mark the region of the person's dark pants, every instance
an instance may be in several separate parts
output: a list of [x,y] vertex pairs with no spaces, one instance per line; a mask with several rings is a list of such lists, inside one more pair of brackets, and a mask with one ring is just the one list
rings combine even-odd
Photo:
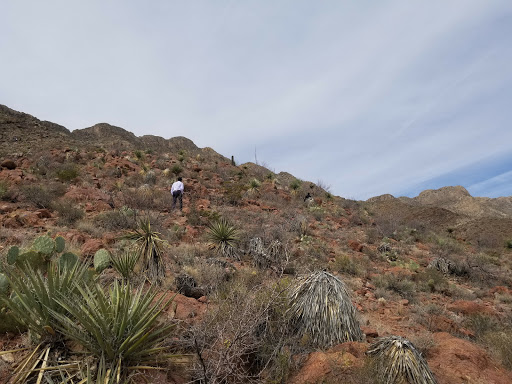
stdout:
[[182,192],[178,190],[179,191],[174,191],[172,196],[173,196],[172,210],[173,209],[175,209],[177,199],[178,201],[179,199],[179,205],[180,211],[182,210],[182,206],[183,206],[182,200],[183,196],[182,197]]

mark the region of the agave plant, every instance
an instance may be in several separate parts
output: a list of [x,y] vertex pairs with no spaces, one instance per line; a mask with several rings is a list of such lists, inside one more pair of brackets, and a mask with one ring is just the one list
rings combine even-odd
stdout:
[[325,271],[318,271],[302,279],[299,283],[290,293],[290,307],[288,311],[293,329],[302,336],[309,336],[312,344],[324,348],[329,347],[337,343],[349,341],[361,341],[363,337],[359,324],[356,318],[356,312],[344,283],[340,279]]
[[171,303],[173,298],[168,299],[162,294],[157,300],[157,292],[151,289],[145,293],[141,287],[134,294],[129,283],[114,282],[113,286],[106,292],[98,285],[78,287],[80,294],[80,300],[73,300],[64,294],[58,295],[58,303],[70,314],[66,316],[52,310],[52,315],[58,319],[59,329],[65,336],[77,342],[86,350],[100,359],[104,358],[109,368],[113,369],[117,366],[132,369],[136,369],[146,364],[155,364],[164,349],[162,342],[174,326],[174,323],[158,324],[158,317]]
[[367,353],[370,356],[376,359],[378,366],[382,371],[384,382],[387,384],[400,384],[406,382],[412,384],[437,384],[436,380],[429,368],[427,363],[411,342],[403,337],[397,336],[390,336],[379,339],[371,345]]
[[231,225],[225,218],[221,218],[210,223],[207,233],[210,248],[216,249],[221,254],[228,257],[236,257],[236,247],[240,238],[239,233],[235,226]]
[[148,279],[158,284],[165,276],[165,270],[162,259],[164,240],[160,239],[161,233],[151,230],[151,224],[149,219],[144,219],[139,222],[138,228],[126,234],[124,238],[129,239],[134,241],[134,250],[142,264],[142,271],[147,274]]

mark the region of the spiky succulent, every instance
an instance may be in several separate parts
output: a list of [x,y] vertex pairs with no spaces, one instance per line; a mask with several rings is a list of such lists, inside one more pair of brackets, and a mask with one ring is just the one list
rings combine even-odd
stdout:
[[151,224],[149,219],[146,219],[139,222],[138,228],[126,234],[124,238],[129,239],[134,241],[133,250],[138,254],[138,258],[142,264],[142,270],[152,282],[159,283],[165,276],[165,270],[162,259],[163,249],[165,241],[160,238],[161,234],[151,229]]
[[236,247],[239,241],[240,237],[239,233],[236,227],[232,225],[224,218],[221,218],[210,223],[207,233],[207,237],[211,248],[215,249],[224,256],[231,257],[236,257]]
[[112,265],[117,272],[125,279],[130,279],[134,272],[135,267],[139,259],[139,253],[135,252],[126,251],[126,252],[116,255],[112,255],[111,259]]
[[361,341],[363,337],[356,315],[356,311],[351,301],[349,292],[342,281],[335,276],[325,271],[317,271],[301,279],[297,285],[290,293],[290,304],[289,313],[293,330],[300,335],[309,337],[312,345],[326,348],[338,343],[349,341]]
[[437,384],[436,380],[433,374],[430,370],[426,361],[409,340],[399,336],[390,336],[381,338],[371,345],[367,354],[377,360],[377,366],[381,373],[386,384],[400,384],[405,382],[412,384]]
[[78,287],[80,300],[72,300],[63,294],[59,295],[58,302],[70,314],[66,316],[58,313],[51,312],[58,321],[60,332],[80,344],[83,348],[99,358],[104,357],[109,367],[121,363],[123,367],[135,368],[141,365],[156,362],[163,349],[162,342],[175,324],[171,323],[157,325],[157,319],[173,300],[162,294],[157,300],[157,292],[152,289],[144,291],[142,287],[133,293],[130,284],[114,282],[112,288],[106,292],[98,285]]

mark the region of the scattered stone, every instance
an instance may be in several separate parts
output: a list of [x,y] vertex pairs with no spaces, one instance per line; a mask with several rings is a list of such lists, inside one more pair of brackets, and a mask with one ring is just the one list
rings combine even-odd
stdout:
[[16,168],[16,164],[13,160],[7,159],[3,161],[2,162],[0,165],[1,167],[6,168],[10,170],[14,170]]

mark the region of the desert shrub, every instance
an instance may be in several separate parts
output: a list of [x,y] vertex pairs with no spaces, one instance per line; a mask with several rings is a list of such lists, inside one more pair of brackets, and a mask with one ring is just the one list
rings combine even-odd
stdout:
[[284,345],[286,338],[284,315],[286,299],[284,293],[286,289],[279,284],[270,288],[238,278],[227,283],[223,289],[229,294],[214,295],[213,299],[219,304],[205,315],[204,321],[193,328],[190,337],[191,343],[198,357],[194,369],[194,375],[197,382],[210,383],[261,383],[265,373],[270,382],[279,382],[286,377],[289,358],[285,351]]
[[70,163],[66,163],[56,167],[55,172],[56,175],[59,180],[64,182],[68,182],[78,177],[79,173],[78,168],[75,164]]
[[184,266],[183,269],[184,273],[194,278],[197,283],[197,285],[204,289],[206,293],[210,293],[214,292],[224,283],[230,279],[234,272],[230,271],[230,265],[220,260],[212,258],[206,259],[196,258],[191,265]]
[[61,200],[63,201],[56,202],[52,204],[52,208],[59,213],[58,224],[61,225],[72,225],[77,221],[83,218],[85,214],[83,210],[76,206],[76,204],[70,201],[66,200]]
[[114,231],[126,229],[134,229],[136,226],[136,222],[133,216],[133,213],[126,209],[117,209],[110,211],[106,211],[99,214],[93,219],[94,224],[98,226],[107,230]]
[[419,288],[423,291],[442,293],[444,294],[449,293],[449,284],[443,273],[435,269],[425,269],[416,276],[416,281],[418,281]]
[[431,357],[431,353],[432,349],[436,347],[437,344],[433,337],[433,333],[428,331],[423,331],[411,337],[411,341],[421,355],[426,358]]
[[345,285],[340,279],[325,271],[319,271],[302,278],[290,293],[290,302],[289,315],[291,319],[291,326],[296,334],[311,338],[311,344],[323,347],[329,347],[335,344],[347,341],[360,341],[363,337],[349,293]]
[[26,200],[28,201],[38,208],[50,208],[53,201],[64,194],[66,191],[66,186],[61,183],[49,183],[45,185],[26,185],[21,187],[21,191]]
[[483,341],[491,350],[495,354],[499,357],[502,363],[507,369],[512,370],[512,329],[508,328],[506,329],[490,331],[483,336]]
[[351,257],[346,254],[336,256],[334,261],[331,266],[331,270],[341,273],[344,273],[355,276],[361,276],[365,274],[366,270],[366,265],[361,261]]
[[410,341],[399,336],[389,336],[378,340],[370,346],[367,354],[375,360],[379,371],[386,384],[408,383],[413,384],[436,384],[437,382],[434,376],[430,370],[427,363],[420,353]]
[[512,240],[508,240],[506,243],[506,248],[511,249],[512,249]]
[[258,179],[254,178],[250,180],[248,187],[247,192],[252,195],[254,194],[258,194],[261,186],[261,182]]
[[416,286],[414,282],[405,274],[388,274],[384,275],[381,275],[375,278],[374,282],[377,288],[383,288],[396,293],[407,300],[412,301],[415,299],[416,290]]
[[302,181],[298,179],[295,179],[290,182],[289,187],[292,191],[292,193],[298,193],[302,185]]
[[0,200],[8,201],[10,200],[14,200],[15,198],[15,194],[14,192],[5,181],[0,181]]
[[157,180],[156,175],[154,171],[150,170],[151,171],[146,172],[144,176],[144,182],[147,184],[151,185],[155,185]]
[[181,174],[183,171],[183,167],[181,165],[177,164],[174,165],[170,168],[172,169],[170,169],[173,174],[177,176]]
[[467,316],[463,321],[463,326],[473,331],[476,339],[483,340],[486,334],[490,332],[494,332],[502,329],[502,324],[493,316],[483,313],[476,313]]
[[232,205],[237,206],[242,202],[243,194],[246,190],[246,186],[242,183],[228,182],[224,182],[223,185],[224,195],[224,199],[227,203]]

